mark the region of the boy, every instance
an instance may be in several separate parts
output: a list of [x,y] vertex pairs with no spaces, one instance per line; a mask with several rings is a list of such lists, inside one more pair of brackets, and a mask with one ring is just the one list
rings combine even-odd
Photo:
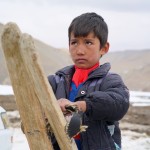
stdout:
[[[121,148],[121,135],[118,122],[126,113],[128,109],[129,105],[129,93],[127,88],[124,84],[120,76],[116,74],[112,73],[108,73],[110,69],[110,64],[108,63],[101,65],[99,64],[99,60],[102,56],[108,52],[109,48],[109,43],[107,42],[108,34],[108,28],[103,18],[95,13],[85,13],[75,18],[70,25],[68,30],[69,42],[69,51],[74,64],[73,66],[68,66],[60,70],[54,75],[49,76],[48,78],[59,104],[62,111],[65,114],[67,111],[65,106],[70,105],[76,105],[79,110],[83,112],[82,120],[83,124],[88,126],[86,132],[82,132],[74,138],[79,150],[116,150]],[[55,150],[59,150],[58,144],[55,139],[52,139]]]

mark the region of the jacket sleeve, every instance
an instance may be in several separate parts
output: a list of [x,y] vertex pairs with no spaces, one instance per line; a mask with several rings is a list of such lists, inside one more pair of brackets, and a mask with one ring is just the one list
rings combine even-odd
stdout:
[[48,80],[52,88],[54,93],[56,92],[57,84],[56,83],[55,76],[53,75],[49,75],[48,78]]
[[101,84],[101,86],[100,91],[96,91],[89,94],[85,98],[87,106],[86,115],[87,115],[89,119],[96,120],[116,121],[117,121],[123,118],[123,117],[126,113],[129,107],[129,92],[127,88],[123,82],[120,76],[116,74],[109,74],[103,81]]

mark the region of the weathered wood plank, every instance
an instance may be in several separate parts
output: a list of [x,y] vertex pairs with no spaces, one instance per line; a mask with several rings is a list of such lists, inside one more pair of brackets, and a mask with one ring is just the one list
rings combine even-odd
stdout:
[[43,114],[45,113],[52,128],[59,145],[62,150],[78,150],[73,140],[71,142],[66,134],[65,129],[66,121],[63,115],[51,88],[41,66],[39,58],[35,47],[34,42],[31,36],[27,34],[22,34],[16,24],[12,23],[8,23],[4,28],[2,35],[2,45],[3,49],[9,74],[13,88],[16,99],[17,104],[22,121],[24,125],[25,131],[26,136],[31,150],[53,150],[51,143],[48,138],[46,133],[44,116]]

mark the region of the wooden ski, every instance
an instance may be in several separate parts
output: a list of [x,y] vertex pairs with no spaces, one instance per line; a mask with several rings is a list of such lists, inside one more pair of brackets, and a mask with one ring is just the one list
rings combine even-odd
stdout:
[[66,121],[60,108],[55,97],[51,87],[48,82],[47,78],[44,73],[41,65],[39,57],[37,53],[36,48],[34,44],[34,41],[30,35],[26,34],[22,34],[18,26],[14,23],[7,23],[4,27],[1,39],[2,41],[2,45],[7,66],[8,70],[15,96],[17,105],[24,127],[25,134],[28,141],[29,146],[31,150],[53,150],[51,142],[48,138],[46,131],[45,120],[45,116],[47,117],[52,129],[55,136],[61,149],[62,150],[77,150],[76,144],[75,144],[74,140],[70,140],[66,134],[65,129]]

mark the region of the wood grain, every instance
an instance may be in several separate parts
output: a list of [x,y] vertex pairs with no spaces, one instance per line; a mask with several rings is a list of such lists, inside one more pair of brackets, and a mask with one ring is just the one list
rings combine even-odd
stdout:
[[45,116],[47,117],[56,138],[61,149],[62,150],[77,150],[74,140],[70,140],[66,134],[65,129],[66,121],[58,104],[54,94],[50,85],[49,84],[47,79],[42,68],[39,56],[38,56],[34,42],[31,36],[27,34],[22,34],[20,30],[16,24],[12,23],[9,23],[4,26],[4,28],[1,39],[6,62],[9,74],[14,92],[18,109],[24,126],[26,136],[31,150],[53,150],[52,145],[46,133],[45,122]]

